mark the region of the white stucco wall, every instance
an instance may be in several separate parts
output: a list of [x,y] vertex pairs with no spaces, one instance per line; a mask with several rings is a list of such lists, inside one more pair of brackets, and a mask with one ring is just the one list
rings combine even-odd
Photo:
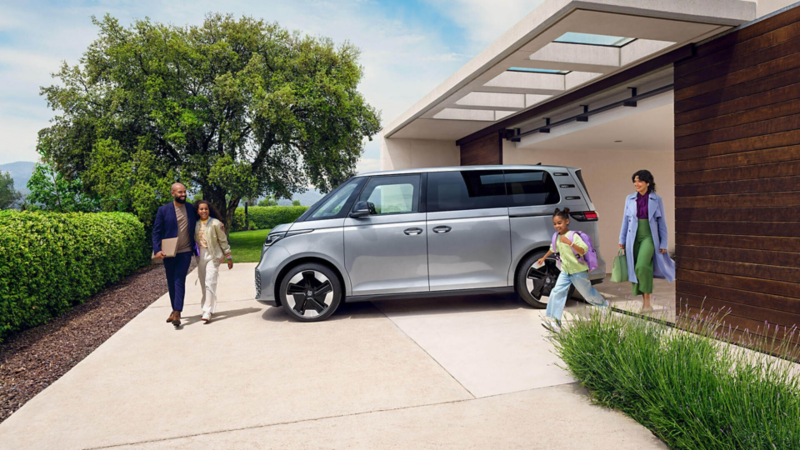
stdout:
[[456,166],[460,165],[460,151],[453,141],[414,139],[386,139],[381,132],[379,139],[381,149],[380,160],[380,170],[394,170],[414,168]]
[[669,249],[674,251],[675,237],[674,153],[670,150],[657,151],[599,150],[550,150],[518,149],[510,142],[504,141],[503,164],[535,164],[539,162],[545,165],[561,165],[581,168],[583,177],[592,200],[599,215],[600,241],[600,251],[607,262],[607,269],[610,273],[612,259],[617,253],[617,246],[625,197],[634,191],[631,180],[632,173],[644,168],[654,174],[658,193],[663,199],[666,212],[669,235]]
[[793,4],[797,2],[796,0],[756,0],[757,6],[757,17],[761,17],[777,10],[788,6]]

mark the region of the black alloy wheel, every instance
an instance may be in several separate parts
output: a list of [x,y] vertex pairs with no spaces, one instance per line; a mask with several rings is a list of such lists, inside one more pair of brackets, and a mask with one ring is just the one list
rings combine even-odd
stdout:
[[[517,292],[524,301],[535,308],[540,309],[546,309],[550,294],[556,283],[560,272],[554,256],[547,258],[543,267],[537,269],[533,267],[538,260],[545,255],[546,251],[540,251],[524,259],[520,265],[520,270],[518,270],[515,284]],[[570,286],[568,294],[568,298],[572,297],[574,290],[574,286]]]
[[342,290],[337,276],[328,267],[318,264],[304,264],[291,269],[283,278],[280,288],[281,305],[290,317],[299,321],[312,322],[325,320],[333,314],[340,304],[342,296]]

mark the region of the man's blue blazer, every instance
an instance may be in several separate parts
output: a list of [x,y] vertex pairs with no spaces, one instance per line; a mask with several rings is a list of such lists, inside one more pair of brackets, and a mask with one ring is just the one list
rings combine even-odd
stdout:
[[[161,242],[163,239],[174,238],[178,237],[178,226],[173,201],[160,207],[157,212],[154,225],[152,238],[153,250],[154,253],[161,251]],[[190,245],[194,249],[194,238],[196,221],[197,220],[195,207],[188,201],[185,205],[189,228]]]

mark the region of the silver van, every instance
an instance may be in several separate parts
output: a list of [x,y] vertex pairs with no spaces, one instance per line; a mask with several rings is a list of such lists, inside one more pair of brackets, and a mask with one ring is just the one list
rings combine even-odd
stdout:
[[[516,292],[533,307],[544,308],[559,273],[553,259],[538,271],[531,266],[548,251],[553,233],[552,216],[555,209],[568,207],[572,213],[571,229],[584,231],[592,237],[595,248],[599,249],[598,218],[579,169],[554,166],[470,166],[378,172],[359,175],[348,180],[315,204],[294,223],[277,226],[268,234],[255,272],[256,300],[267,305],[280,306],[294,319],[301,321],[318,321],[327,319],[343,301],[375,300],[382,297],[433,296],[487,292]],[[605,263],[598,252],[598,268],[589,275],[593,283],[600,283],[605,275]]]

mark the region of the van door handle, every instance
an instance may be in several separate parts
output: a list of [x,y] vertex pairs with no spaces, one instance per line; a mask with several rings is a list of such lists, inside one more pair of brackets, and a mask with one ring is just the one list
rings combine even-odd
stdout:
[[438,226],[434,228],[433,227],[433,232],[436,233],[446,233],[450,231],[451,231],[451,227],[447,226]]
[[409,228],[405,230],[404,229],[404,234],[409,235],[418,235],[422,233],[423,231],[422,229],[418,228]]

